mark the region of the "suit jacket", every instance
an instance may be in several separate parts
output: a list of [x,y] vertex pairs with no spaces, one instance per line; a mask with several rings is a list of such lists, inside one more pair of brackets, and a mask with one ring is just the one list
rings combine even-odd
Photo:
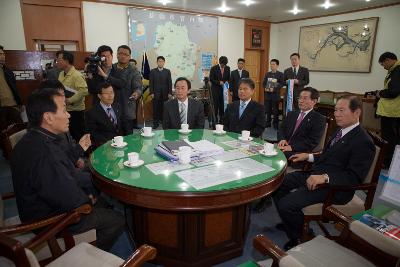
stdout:
[[211,88],[213,92],[214,93],[218,93],[222,95],[222,86],[220,85],[220,81],[225,82],[230,80],[230,68],[229,66],[225,66],[223,76],[221,74],[221,70],[219,64],[217,64],[210,69],[210,73],[209,77],[211,82]]
[[167,100],[168,98],[168,94],[172,94],[172,83],[171,74],[170,70],[165,68],[161,71],[158,70],[158,68],[155,68],[150,71],[149,82],[149,84],[150,94],[154,94],[155,99],[156,98],[162,98],[163,100]]
[[265,110],[264,106],[252,100],[248,104],[242,115],[239,119],[239,111],[240,101],[235,101],[229,104],[228,105],[223,118],[224,130],[239,133],[244,130],[250,131],[252,136],[258,137],[262,135],[266,125],[265,116]]
[[241,78],[249,78],[249,73],[248,71],[243,69],[242,71],[242,75],[240,78],[238,69],[235,70],[230,73],[229,89],[233,94],[233,98],[238,98],[238,85]]
[[299,67],[297,74],[296,76],[293,71],[293,67],[288,68],[284,70],[284,78],[285,84],[287,84],[287,80],[290,79],[298,79],[298,84],[295,84],[294,87],[293,92],[294,90],[294,97],[298,97],[300,90],[304,88],[308,83],[309,85],[309,72],[307,68],[300,66]]
[[[375,155],[375,147],[373,141],[363,128],[359,125],[344,136],[330,148],[330,146],[332,139],[327,143],[322,154],[314,155],[314,163],[312,169],[312,174],[329,174],[329,185],[354,185],[362,183],[368,172]],[[353,192],[342,192],[337,195],[336,199],[345,201],[350,201],[354,194],[354,190]],[[336,137],[336,132],[332,136]]]
[[[189,97],[188,101],[187,122],[190,129],[204,129],[204,123],[205,119],[204,114],[204,108],[203,103],[190,98]],[[179,112],[178,99],[173,99],[164,103],[163,118],[163,129],[181,129],[181,124]]]
[[95,146],[101,145],[116,136],[120,134],[121,130],[121,115],[120,108],[119,104],[115,103],[112,106],[117,119],[117,126],[115,127],[108,116],[106,112],[102,107],[99,102],[94,105],[91,109],[86,112],[85,117],[85,123],[86,131],[91,134],[91,139]]
[[[319,143],[321,138],[324,133],[325,126],[326,124],[326,120],[324,116],[312,109],[303,119],[297,130],[293,133],[296,123],[298,117],[300,113],[299,109],[288,113],[281,126],[278,132],[278,141],[287,140],[293,151],[291,152],[311,152]],[[294,153],[288,153],[287,157],[289,156]]]

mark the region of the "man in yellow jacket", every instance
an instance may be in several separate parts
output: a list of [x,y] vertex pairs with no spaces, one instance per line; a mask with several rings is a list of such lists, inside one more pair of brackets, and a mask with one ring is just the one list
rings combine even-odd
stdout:
[[85,127],[84,121],[85,101],[85,96],[88,95],[88,89],[87,84],[82,74],[73,66],[74,58],[73,53],[66,51],[59,51],[56,53],[57,59],[57,67],[62,70],[59,75],[58,80],[64,85],[66,92],[66,109],[70,115],[70,122],[69,129],[72,136],[78,142],[83,135]]
[[387,169],[390,165],[391,161],[394,152],[395,146],[400,144],[400,61],[398,61],[396,55],[390,52],[384,52],[379,59],[379,64],[388,71],[384,81],[384,89],[379,92],[379,99],[376,113],[381,117],[381,126],[382,138],[389,142],[389,145],[384,164]]

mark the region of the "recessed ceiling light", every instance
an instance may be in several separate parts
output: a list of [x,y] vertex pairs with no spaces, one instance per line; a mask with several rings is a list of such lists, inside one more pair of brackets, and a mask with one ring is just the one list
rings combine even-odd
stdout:
[[295,7],[291,10],[289,11],[292,13],[295,15],[296,15],[301,12],[303,11],[301,10],[300,10],[296,7],[298,6],[293,6]]
[[245,5],[248,6],[249,6],[256,3],[255,1],[249,0],[243,0],[245,1],[241,1],[240,3]]
[[333,6],[334,6],[336,5],[332,3],[328,0],[327,0],[323,3],[325,4],[319,5],[322,7],[326,9],[328,9]]
[[169,3],[171,3],[171,1],[169,0],[159,0],[159,2],[165,6]]
[[227,11],[231,10],[231,8],[227,7],[225,2],[223,2],[221,6],[222,7],[217,8],[217,10],[222,11],[220,12],[225,13]]
[[370,0],[365,0],[366,2],[370,2]]

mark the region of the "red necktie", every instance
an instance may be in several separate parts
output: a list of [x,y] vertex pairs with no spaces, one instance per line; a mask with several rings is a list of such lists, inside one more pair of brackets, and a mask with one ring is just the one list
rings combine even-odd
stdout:
[[301,112],[300,115],[301,116],[297,119],[294,130],[291,137],[292,137],[298,128],[304,118],[305,114],[305,112]]

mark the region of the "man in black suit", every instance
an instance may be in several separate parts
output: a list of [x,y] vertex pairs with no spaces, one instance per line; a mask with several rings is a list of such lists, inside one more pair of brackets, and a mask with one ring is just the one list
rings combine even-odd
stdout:
[[243,78],[249,78],[249,72],[245,70],[244,71],[245,61],[243,58],[239,58],[237,64],[238,68],[235,70],[231,72],[230,77],[229,86],[229,90],[232,96],[232,102],[235,101],[239,100],[238,93],[238,88],[239,80]]
[[284,84],[283,72],[278,71],[279,64],[279,60],[273,58],[270,62],[270,66],[271,70],[265,74],[263,82],[264,94],[264,103],[266,108],[267,116],[267,123],[266,127],[271,127],[271,123],[272,119],[271,116],[273,112],[273,125],[275,129],[278,129],[279,119],[279,108],[280,94],[280,90]]
[[191,88],[191,82],[187,79],[183,77],[179,77],[175,82],[174,86],[175,88],[176,99],[170,100],[164,104],[163,119],[163,129],[180,129],[182,124],[189,124],[190,129],[204,129],[204,107],[202,103],[197,101],[193,99],[188,98],[188,93]]
[[85,120],[86,124],[86,131],[91,134],[92,141],[96,147],[110,140],[121,133],[121,122],[120,109],[118,103],[114,103],[114,91],[112,86],[107,83],[103,83],[100,90],[99,94],[97,95],[100,101],[94,105],[91,109],[86,112]]
[[217,122],[221,121],[224,114],[224,106],[223,91],[223,87],[224,83],[230,80],[230,67],[226,65],[228,64],[228,58],[222,55],[219,59],[219,64],[214,66],[210,70],[210,74],[211,88],[213,100],[215,115]]
[[236,101],[232,103],[228,104],[225,114],[223,118],[224,130],[239,133],[244,130],[247,130],[251,132],[251,136],[260,137],[265,129],[265,112],[264,106],[251,99],[254,94],[255,89],[255,85],[254,81],[248,78],[244,78],[239,81],[239,95],[240,101]]
[[318,145],[324,133],[326,122],[325,117],[313,109],[318,101],[319,96],[319,92],[315,89],[311,87],[302,88],[298,101],[299,110],[295,110],[288,113],[278,132],[278,146],[284,153],[287,158],[296,153],[301,152],[312,152],[314,148]]
[[[299,244],[299,239],[301,235],[304,219],[304,215],[302,211],[304,207],[318,203],[322,203],[326,198],[329,191],[329,185],[354,185],[362,183],[368,172],[373,160],[375,153],[375,147],[373,142],[369,136],[359,124],[359,119],[361,112],[361,101],[355,96],[343,96],[336,104],[334,115],[338,126],[340,127],[326,146],[322,154],[315,155],[306,153],[294,154],[290,159],[295,162],[307,160],[314,163],[310,171],[298,171],[290,173],[286,175],[282,184],[273,197],[283,224],[290,241],[285,244],[284,248],[289,249]],[[345,204],[353,198],[354,191],[336,193],[334,200],[334,204]]]
[[285,69],[284,74],[284,79],[286,86],[288,83],[289,78],[294,80],[293,95],[293,106],[296,110],[298,106],[297,99],[301,90],[305,86],[309,83],[309,72],[307,68],[300,66],[300,55],[297,53],[293,53],[290,57],[292,67]]
[[153,127],[157,129],[162,120],[164,103],[172,96],[172,84],[171,73],[169,69],[164,68],[165,60],[164,56],[157,56],[157,68],[151,69],[149,79],[149,84],[150,94],[153,99]]

